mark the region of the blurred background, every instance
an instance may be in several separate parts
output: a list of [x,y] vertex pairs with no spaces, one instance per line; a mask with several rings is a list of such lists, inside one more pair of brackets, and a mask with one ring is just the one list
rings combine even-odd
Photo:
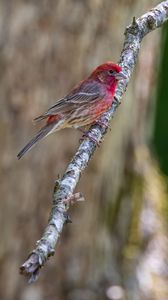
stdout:
[[18,152],[39,128],[33,125],[32,119],[42,113],[58,99],[66,94],[74,84],[88,75],[93,68],[107,60],[118,61],[124,38],[125,27],[132,21],[133,16],[139,16],[161,1],[147,0],[56,0],[27,1],[21,0],[0,0],[0,157],[0,226],[1,230],[0,245],[0,299],[5,300],[113,300],[168,300],[168,253],[167,226],[168,206],[167,202],[168,188],[167,180],[168,172],[168,54],[168,24],[150,34],[144,39],[137,64],[122,103],[111,123],[112,127],[81,178],[77,190],[83,193],[86,201],[72,207],[70,213],[73,223],[65,226],[54,255],[41,271],[40,279],[34,284],[28,285],[25,279],[19,275],[19,267],[33,248],[45,228],[51,206],[54,182],[58,175],[62,175],[66,167],[79,145],[80,132],[73,130],[65,130],[49,137],[38,145],[21,160],[17,161],[16,156]]

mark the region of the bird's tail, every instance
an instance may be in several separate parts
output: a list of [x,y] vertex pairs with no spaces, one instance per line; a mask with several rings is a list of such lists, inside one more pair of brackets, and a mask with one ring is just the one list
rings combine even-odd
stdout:
[[42,128],[41,129],[36,135],[36,136],[32,138],[26,146],[18,153],[17,158],[19,159],[27,152],[40,140],[46,136],[53,131],[54,131],[55,128],[53,127],[57,127],[55,122],[51,124],[48,124]]
[[41,115],[33,119],[33,121],[38,122],[47,118],[48,118],[48,115],[46,114],[42,114],[44,115]]

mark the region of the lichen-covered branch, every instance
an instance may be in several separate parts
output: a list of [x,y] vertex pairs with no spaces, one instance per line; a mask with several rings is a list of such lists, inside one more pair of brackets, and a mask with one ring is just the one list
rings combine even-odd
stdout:
[[53,196],[53,203],[48,223],[43,235],[41,239],[37,243],[36,248],[31,253],[24,264],[20,268],[21,273],[29,277],[29,282],[35,281],[38,277],[40,268],[41,268],[50,256],[54,254],[56,244],[63,228],[64,223],[70,221],[67,214],[67,211],[71,203],[83,199],[79,193],[74,194],[74,190],[79,180],[82,171],[87,167],[88,163],[96,149],[97,145],[94,140],[100,141],[106,133],[108,127],[99,124],[108,124],[120,103],[123,94],[124,94],[137,59],[143,37],[166,22],[168,18],[168,1],[164,1],[138,19],[134,18],[132,24],[127,27],[125,33],[125,39],[123,49],[121,53],[119,62],[127,78],[121,82],[118,86],[111,109],[104,114],[101,118],[101,122],[92,126],[89,131],[89,136],[95,138],[92,140],[87,137],[84,138],[63,176],[62,179],[56,181]]

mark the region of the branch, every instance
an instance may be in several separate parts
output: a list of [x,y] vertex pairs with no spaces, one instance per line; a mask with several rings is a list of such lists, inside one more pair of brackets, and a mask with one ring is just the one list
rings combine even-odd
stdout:
[[[163,25],[168,18],[168,0],[161,3],[138,19],[133,18],[133,22],[126,28],[124,45],[121,54],[119,63],[127,77],[128,78],[119,83],[112,106],[100,119],[101,122],[90,127],[89,131],[89,135],[92,139],[85,137],[83,142],[82,142],[64,174],[61,180],[57,180],[54,188],[52,208],[47,226],[41,239],[37,243],[36,248],[31,253],[25,262],[20,268],[20,272],[29,278],[29,282],[33,282],[38,278],[40,269],[45,263],[50,256],[54,255],[56,244],[66,222],[70,222],[67,211],[72,202],[83,200],[82,196],[79,193],[73,194],[75,188],[82,172],[87,166],[92,156],[96,149],[97,145],[94,141],[95,139],[100,142],[107,131],[109,121],[110,121],[120,103],[122,95],[124,94],[137,59],[142,39],[153,30]],[[107,127],[102,125],[107,123]]]

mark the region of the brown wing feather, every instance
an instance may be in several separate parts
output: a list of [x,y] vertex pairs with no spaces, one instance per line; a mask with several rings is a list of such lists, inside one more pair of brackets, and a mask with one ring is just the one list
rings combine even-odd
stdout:
[[96,82],[93,86],[93,83],[88,80],[88,82],[83,82],[81,83],[64,98],[62,98],[59,100],[43,114],[33,120],[38,121],[40,121],[53,115],[60,114],[66,114],[71,113],[77,109],[79,107],[81,107],[87,105],[88,103],[92,103],[93,105],[96,101],[100,101],[104,96],[104,92],[103,94],[101,88],[100,83]]

